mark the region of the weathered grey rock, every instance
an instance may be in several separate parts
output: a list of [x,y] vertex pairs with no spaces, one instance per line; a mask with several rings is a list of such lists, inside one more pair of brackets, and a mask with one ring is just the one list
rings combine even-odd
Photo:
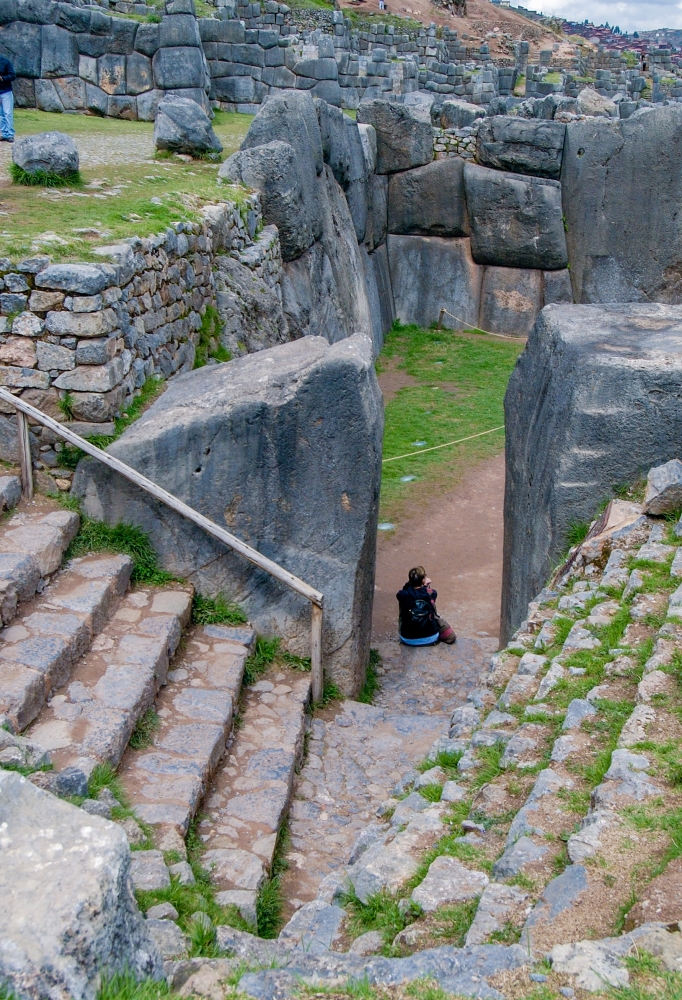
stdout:
[[236,889],[231,890],[224,890],[216,894],[216,898],[220,905],[225,906],[234,906],[245,921],[251,926],[256,927],[257,923],[257,911],[256,906],[258,893],[252,890]]
[[491,934],[502,929],[513,913],[519,909],[528,897],[528,893],[514,886],[493,882],[486,886],[481,897],[474,919],[466,935],[466,945],[478,945],[483,944],[487,941]]
[[440,856],[433,861],[425,878],[412,892],[411,899],[426,912],[433,912],[442,906],[475,898],[481,894],[490,881],[485,873],[468,869],[458,859],[448,856]]
[[0,921],[0,976],[17,995],[48,996],[61,999],[94,1000],[99,987],[101,973],[112,975],[129,969],[137,976],[163,977],[162,963],[133,898],[128,881],[130,854],[125,835],[114,823],[84,814],[81,810],[50,795],[17,774],[0,769],[0,825],[4,831],[0,879],[3,904]]
[[95,294],[115,283],[114,269],[110,266],[89,264],[54,264],[48,266],[36,275],[35,282],[37,287],[57,290],[81,295],[88,295]]
[[340,938],[346,913],[341,907],[316,899],[299,908],[280,932],[279,936],[281,940],[292,942],[307,953],[314,955],[329,952],[336,941]]
[[571,284],[570,271],[567,269],[556,271],[545,271],[543,274],[543,288],[544,292],[543,301],[543,305],[556,304],[567,304],[573,302],[573,293]]
[[589,700],[583,699],[573,699],[569,704],[564,721],[561,729],[568,730],[581,727],[583,719],[596,715],[596,710]]
[[481,302],[479,327],[486,331],[521,337],[528,336],[543,305],[543,289],[542,272],[535,270],[525,270],[517,268],[486,267],[483,276],[481,291]]
[[0,507],[4,510],[8,510],[16,506],[21,497],[21,480],[16,476],[2,476],[0,479]]
[[[368,655],[382,434],[381,398],[373,367],[372,344],[359,335],[332,346],[321,338],[309,338],[175,378],[162,397],[109,449],[219,524],[229,507],[229,529],[325,593],[324,650],[326,669],[344,691],[355,694],[362,685]],[[283,635],[291,649],[307,656],[309,645],[309,604],[178,517],[158,508],[148,497],[87,462],[77,469],[75,488],[89,511],[113,524],[123,519],[147,530],[164,566],[194,583],[205,593],[229,592],[244,605],[253,624],[266,633]],[[316,423],[320,410],[335,413],[334,428]]]
[[319,233],[319,202],[315,191],[316,219],[311,218],[304,194],[300,164],[300,159],[291,143],[275,140],[265,144],[243,150],[232,155],[220,168],[219,177],[230,182],[241,182],[260,191],[263,214],[267,222],[278,226],[283,261],[298,259],[312,244]]
[[443,102],[436,113],[442,128],[449,129],[461,129],[470,126],[479,118],[485,118],[485,110],[479,106],[472,104],[467,101],[449,98]]
[[453,315],[443,315],[442,326],[449,328],[476,327],[478,323],[481,285],[483,270],[472,259],[469,239],[389,235],[387,243],[391,280],[396,317],[403,323],[428,327],[439,321],[441,308]]
[[381,931],[368,931],[356,938],[351,945],[348,952],[355,955],[366,956],[377,954],[382,950],[384,943],[384,937]]
[[130,876],[135,890],[152,891],[170,887],[170,877],[168,869],[165,864],[162,851],[157,850],[135,851],[131,856]]
[[203,52],[200,47],[183,46],[170,48],[159,48],[153,57],[152,63],[153,67],[154,85],[157,89],[165,90],[188,89],[192,88],[203,89],[205,82],[205,73]]
[[581,865],[574,864],[567,867],[562,873],[547,884],[524,926],[521,940],[529,949],[534,950],[534,938],[541,930],[548,931],[565,910],[575,905],[580,896],[588,887],[588,883],[586,869]]
[[315,104],[319,123],[324,160],[330,167],[334,177],[345,193],[352,218],[357,239],[360,243],[365,239],[368,209],[368,168],[358,125],[338,108],[330,105],[325,101],[316,99]]
[[190,864],[186,861],[182,861],[170,866],[168,870],[171,876],[176,878],[179,884],[185,886],[195,884],[196,880]]
[[614,482],[633,482],[654,465],[666,462],[678,454],[682,422],[675,400],[682,384],[682,308],[653,304],[626,304],[609,306],[547,306],[540,315],[511,378],[506,396],[507,438],[503,604],[503,643],[526,615],[527,603],[543,588],[553,563],[564,549],[569,524],[594,518],[594,495],[607,495]]
[[566,126],[560,122],[532,119],[525,119],[513,116],[495,116],[482,121],[477,134],[477,159],[482,165],[506,171],[556,179],[560,177]]
[[682,462],[678,459],[673,459],[663,465],[651,469],[648,474],[644,507],[644,512],[648,514],[659,515],[677,511],[682,505]]
[[284,263],[281,277],[282,305],[290,336],[296,338],[307,336],[323,336],[333,343],[348,337],[347,319],[342,312],[338,291],[331,263],[321,243],[316,241],[308,250],[296,259]]
[[[294,151],[298,180],[308,216],[308,223],[312,230],[312,238],[304,249],[321,236],[322,224],[319,191],[316,179],[321,173],[324,164],[320,129],[314,102],[310,94],[299,91],[287,91],[270,97],[267,103],[263,105],[251,124],[241,147],[242,152],[277,141],[290,144]],[[263,205],[265,221],[279,224],[269,214]]]
[[596,90],[590,87],[586,87],[580,93],[577,100],[578,112],[583,115],[611,118],[617,113],[616,105],[610,100],[602,95],[598,94]]
[[471,243],[473,259],[478,263],[520,268],[533,268],[552,270],[565,268],[568,261],[561,203],[561,185],[556,181],[497,171],[467,162],[464,168],[464,181],[471,228]]
[[222,151],[223,147],[213,129],[209,118],[195,102],[188,99],[170,96],[159,103],[155,120],[154,141],[157,149],[187,154],[194,156],[206,154],[216,154]]
[[526,864],[531,864],[542,859],[547,852],[548,848],[542,845],[536,845],[528,836],[522,836],[511,846],[506,848],[503,854],[493,865],[493,877],[500,879],[510,877],[519,873]]
[[417,115],[412,107],[375,99],[361,102],[357,112],[357,121],[375,127],[377,143],[377,160],[376,171],[381,174],[410,169],[431,162],[433,158],[433,140],[430,122]]
[[[676,303],[682,301],[682,286],[679,275],[682,264],[682,221],[675,209],[682,196],[682,180],[674,166],[682,151],[682,108],[672,104],[624,120],[608,121],[602,118],[568,123],[562,172],[562,187],[572,279],[577,303],[604,302],[654,301]],[[645,186],[639,182],[642,177],[648,178]]]
[[164,960],[183,958],[188,954],[189,939],[172,919],[161,919],[147,918],[146,925],[148,932],[156,947]]
[[388,198],[388,232],[395,234],[414,234],[438,236],[469,236],[469,227],[463,181],[464,161],[457,157],[434,161],[414,169],[392,174],[389,179]]
[[172,904],[166,902],[154,905],[146,911],[145,915],[146,919],[159,920],[167,919],[172,920],[177,920],[179,915],[178,912]]
[[76,144],[70,136],[56,131],[35,134],[18,139],[12,145],[12,157],[15,164],[30,175],[40,171],[66,177],[79,171],[79,158]]

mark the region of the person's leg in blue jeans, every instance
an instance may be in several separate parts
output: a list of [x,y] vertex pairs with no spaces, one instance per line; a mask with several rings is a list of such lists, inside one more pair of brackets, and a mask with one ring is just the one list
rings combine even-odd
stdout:
[[13,94],[11,90],[0,95],[0,137],[6,141],[13,141],[14,137],[13,111],[14,105]]

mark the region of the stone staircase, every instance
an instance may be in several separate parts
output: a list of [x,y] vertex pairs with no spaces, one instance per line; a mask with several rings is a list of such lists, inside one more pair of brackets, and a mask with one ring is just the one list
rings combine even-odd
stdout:
[[[675,974],[682,970],[680,875],[677,853],[682,697],[676,669],[682,654],[682,546],[675,530],[632,505],[614,501],[599,525],[536,600],[507,648],[489,658],[485,640],[460,640],[456,646],[413,651],[386,643],[374,705],[343,701],[310,713],[310,677],[280,660],[261,673],[250,664],[257,638],[251,628],[191,623],[192,589],[184,584],[130,586],[132,563],[126,556],[93,553],[60,566],[79,519],[40,501],[22,508],[0,527],[4,630],[0,634],[0,706],[7,726],[24,736],[0,732],[0,764],[55,768],[35,775],[36,782],[63,794],[87,794],[86,781],[103,764],[115,771],[128,806],[124,826],[135,849],[131,871],[174,989],[210,996],[225,978],[239,974],[238,990],[256,998],[293,996],[301,987],[363,979],[388,986],[427,977],[457,996],[530,996],[540,982],[564,997],[628,983],[630,950],[650,952]],[[288,921],[273,942],[227,925],[237,916],[254,930],[278,858],[289,866],[278,884]],[[212,911],[180,916],[164,894],[195,882],[198,860],[212,886]],[[187,959],[190,929],[197,920],[224,957]],[[83,807],[106,815],[117,802],[106,790]],[[381,918],[363,935],[361,916],[372,911]],[[192,830],[190,867],[185,839]]]

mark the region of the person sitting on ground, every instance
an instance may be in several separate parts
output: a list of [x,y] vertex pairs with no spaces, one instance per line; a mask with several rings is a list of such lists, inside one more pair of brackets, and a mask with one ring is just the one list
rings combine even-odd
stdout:
[[426,575],[424,568],[420,566],[409,570],[408,581],[396,596],[399,603],[399,638],[405,645],[426,646],[442,641],[452,645],[456,640],[456,635],[448,623],[437,614],[436,604],[437,592],[431,586],[431,581]]

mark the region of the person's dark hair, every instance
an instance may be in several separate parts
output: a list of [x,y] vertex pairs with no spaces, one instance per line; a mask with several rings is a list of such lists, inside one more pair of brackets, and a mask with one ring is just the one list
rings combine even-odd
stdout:
[[420,566],[410,569],[408,576],[408,580],[411,586],[416,587],[421,586],[426,575],[424,568]]

